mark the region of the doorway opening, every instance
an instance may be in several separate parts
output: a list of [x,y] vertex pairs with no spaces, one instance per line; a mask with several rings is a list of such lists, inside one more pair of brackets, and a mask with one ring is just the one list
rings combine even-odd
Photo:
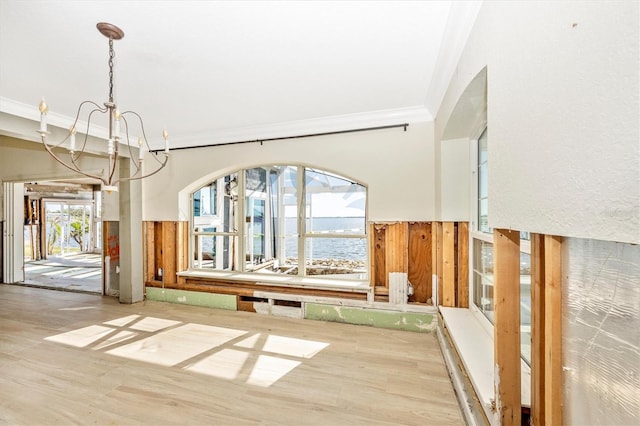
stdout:
[[86,292],[103,294],[101,194],[99,186],[88,184],[64,182],[33,182],[24,184],[24,210],[25,214],[23,238],[24,244],[24,284],[61,290]]

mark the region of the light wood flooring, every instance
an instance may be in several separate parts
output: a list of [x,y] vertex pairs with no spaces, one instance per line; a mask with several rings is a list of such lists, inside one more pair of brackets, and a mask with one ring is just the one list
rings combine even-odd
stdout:
[[234,425],[433,425],[464,424],[435,335],[261,315],[251,313],[219,310],[149,301],[126,306],[109,297],[0,284],[0,424],[39,425],[65,424]]
[[75,253],[62,256],[49,256],[46,260],[32,261],[24,261],[24,284],[30,286],[61,289],[69,291],[86,292],[102,294],[103,290],[102,275],[102,255],[95,253]]

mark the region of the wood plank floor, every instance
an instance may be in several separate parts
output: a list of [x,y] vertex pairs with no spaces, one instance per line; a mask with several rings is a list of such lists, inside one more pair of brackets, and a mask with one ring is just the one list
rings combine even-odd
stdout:
[[463,424],[463,420],[434,335],[260,315],[251,313],[219,310],[149,301],[132,305],[121,305],[113,298],[0,284],[0,424],[40,425],[63,424],[145,424],[234,425],[249,424],[272,425],[380,425],[384,424],[429,425]]

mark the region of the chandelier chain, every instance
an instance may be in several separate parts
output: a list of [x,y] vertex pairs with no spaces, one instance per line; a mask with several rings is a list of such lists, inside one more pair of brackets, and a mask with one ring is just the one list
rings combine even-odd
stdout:
[[115,53],[113,47],[113,39],[109,37],[109,62],[108,60],[109,68],[109,102],[113,104],[113,59],[115,55]]

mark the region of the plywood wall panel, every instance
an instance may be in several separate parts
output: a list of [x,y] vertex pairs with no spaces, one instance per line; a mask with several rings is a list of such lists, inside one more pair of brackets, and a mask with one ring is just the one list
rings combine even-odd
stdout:
[[400,222],[396,223],[387,224],[386,229],[386,256],[387,274],[394,272],[408,273],[408,258],[407,254],[408,240],[408,226],[407,222]]
[[388,288],[388,278],[386,262],[386,225],[372,224],[370,228],[371,230],[370,236],[371,240],[371,246],[370,257],[372,261],[371,272],[374,287],[375,286]]
[[414,289],[414,295],[408,299],[412,302],[425,303],[431,298],[432,288],[432,269],[431,265],[432,261],[431,250],[431,223],[427,222],[410,222],[408,230],[409,234],[408,241],[408,278]]
[[469,308],[469,239],[468,222],[459,222],[457,225],[457,242],[456,246],[457,254],[457,302],[456,306],[462,308]]
[[456,306],[456,260],[457,256],[455,246],[456,237],[455,224],[454,222],[443,222],[442,227],[442,262],[443,266],[442,273],[442,285],[443,291],[442,306],[451,307]]

